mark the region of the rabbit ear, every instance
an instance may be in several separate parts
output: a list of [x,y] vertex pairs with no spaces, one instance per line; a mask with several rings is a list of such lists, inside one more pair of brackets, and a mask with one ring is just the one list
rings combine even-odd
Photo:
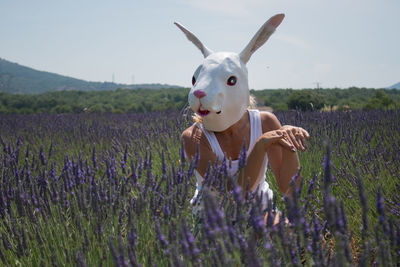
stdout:
[[214,52],[210,50],[205,46],[204,46],[198,38],[192,33],[181,25],[179,23],[175,22],[174,24],[180,29],[193,44],[195,44],[196,47],[199,48],[205,58],[209,55],[213,53]]
[[274,32],[275,30],[280,24],[284,18],[285,14],[277,14],[269,19],[258,31],[248,44],[240,54],[240,57],[242,61],[246,64],[249,60],[252,54],[265,43]]

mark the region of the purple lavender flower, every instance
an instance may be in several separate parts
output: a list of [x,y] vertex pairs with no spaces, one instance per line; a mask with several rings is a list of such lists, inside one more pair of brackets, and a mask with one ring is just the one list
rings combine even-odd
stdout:
[[379,224],[383,226],[384,224],[385,226],[385,207],[383,198],[382,193],[382,189],[379,187],[378,189],[376,202],[377,204],[377,210],[379,217]]
[[166,254],[167,255],[169,254],[168,245],[169,245],[168,241],[165,236],[161,231],[160,224],[158,221],[156,221],[155,226],[156,237],[159,242],[160,242],[161,246]]
[[46,159],[44,153],[44,148],[43,143],[40,148],[39,156],[41,161],[42,165],[46,165],[47,161],[46,163]]
[[243,142],[239,156],[239,169],[241,169],[245,167],[246,163],[247,156],[246,153],[247,152],[246,149],[246,140],[243,141]]
[[7,266],[7,262],[5,256],[2,251],[1,249],[0,252],[0,258],[5,266],[6,264]]
[[95,146],[93,146],[92,153],[92,161],[93,167],[96,171],[97,169],[97,160]]

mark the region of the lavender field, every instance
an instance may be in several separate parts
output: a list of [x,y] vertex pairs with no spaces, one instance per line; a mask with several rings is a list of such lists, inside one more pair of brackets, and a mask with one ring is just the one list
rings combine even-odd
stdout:
[[[257,204],[259,197],[249,194],[243,200],[240,187],[233,185],[228,191],[226,169],[215,167],[207,173],[203,194],[204,208],[202,213],[193,215],[189,202],[195,188],[194,170],[196,162],[186,162],[182,152],[180,133],[192,122],[177,112],[107,115],[86,114],[44,115],[0,115],[0,152],[0,265],[9,266],[227,266],[354,266],[398,266],[400,261],[400,110],[389,110],[334,112],[276,112],[282,123],[300,126],[308,130],[311,136],[307,151],[300,154],[302,186],[292,199],[284,199],[279,195],[272,173],[267,176],[277,196],[270,210],[267,225],[263,225],[263,212]],[[289,221],[273,226],[272,221],[277,208]]]

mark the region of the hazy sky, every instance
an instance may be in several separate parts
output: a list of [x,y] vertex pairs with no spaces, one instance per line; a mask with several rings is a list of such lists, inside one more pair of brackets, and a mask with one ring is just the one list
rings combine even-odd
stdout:
[[248,64],[250,89],[275,88],[315,88],[319,82],[320,87],[386,87],[400,81],[400,0],[394,0],[157,0],[117,0],[113,1],[97,0],[76,1],[72,0],[24,0],[0,0],[0,57],[33,68],[91,81],[113,81],[121,83],[165,83],[190,87],[192,74],[202,60],[201,52],[186,39],[181,31],[172,24],[176,20],[195,33],[204,44],[214,51],[229,51],[240,52],[263,23],[274,14],[285,13],[286,17],[275,33],[264,46],[255,53]]

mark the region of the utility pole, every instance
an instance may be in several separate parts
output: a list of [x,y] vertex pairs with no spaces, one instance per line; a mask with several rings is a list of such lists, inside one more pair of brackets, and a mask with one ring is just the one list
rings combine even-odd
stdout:
[[316,84],[318,90],[319,88],[320,90],[320,84],[322,83],[318,82],[313,83]]

